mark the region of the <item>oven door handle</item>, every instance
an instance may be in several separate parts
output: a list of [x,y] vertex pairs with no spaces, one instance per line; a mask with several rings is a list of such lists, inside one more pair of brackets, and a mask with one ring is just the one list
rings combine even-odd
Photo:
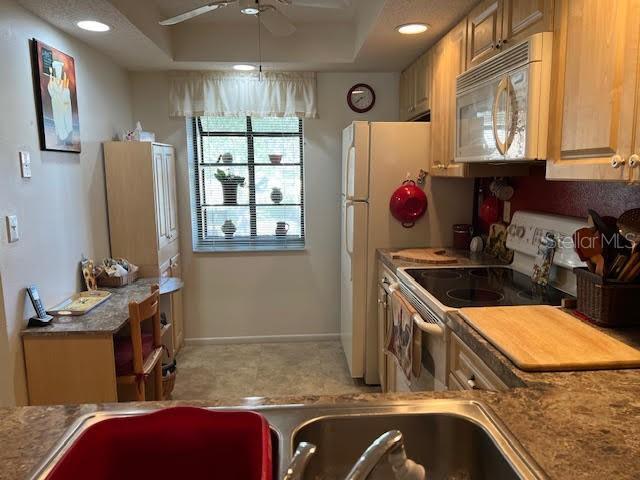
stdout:
[[[440,337],[444,335],[444,331],[442,327],[438,325],[433,323],[425,322],[423,318],[416,312],[412,317],[415,326],[416,326],[422,331],[428,334],[435,336]],[[382,287],[390,296],[394,291],[399,291],[399,283],[393,283],[388,285],[383,283]]]
[[412,317],[415,325],[422,331],[426,333],[434,336],[439,337],[443,336],[444,332],[443,328],[436,324],[425,322],[421,316],[416,312]]

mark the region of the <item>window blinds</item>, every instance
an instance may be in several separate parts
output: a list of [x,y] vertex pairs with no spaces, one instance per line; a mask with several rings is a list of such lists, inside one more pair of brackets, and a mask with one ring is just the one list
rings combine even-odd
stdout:
[[193,227],[194,251],[234,251],[302,249],[305,245],[304,212],[303,124],[301,119],[294,117],[217,117],[204,116],[193,118],[191,122],[193,145],[192,191],[194,212]]

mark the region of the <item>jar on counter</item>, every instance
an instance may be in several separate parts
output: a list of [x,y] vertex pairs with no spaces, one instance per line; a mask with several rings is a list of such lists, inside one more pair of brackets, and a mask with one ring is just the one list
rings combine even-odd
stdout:
[[473,229],[472,225],[468,224],[455,224],[453,227],[453,248],[461,250],[469,250],[472,237]]

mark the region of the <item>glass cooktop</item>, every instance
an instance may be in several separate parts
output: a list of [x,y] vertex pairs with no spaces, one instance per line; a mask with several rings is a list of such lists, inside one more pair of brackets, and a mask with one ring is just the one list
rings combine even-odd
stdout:
[[542,287],[533,283],[530,277],[521,273],[502,267],[480,268],[438,268],[428,269],[412,268],[406,269],[406,273],[410,276],[441,303],[446,306],[455,308],[485,306],[528,305],[548,305],[559,306],[563,298],[571,296],[551,286]]

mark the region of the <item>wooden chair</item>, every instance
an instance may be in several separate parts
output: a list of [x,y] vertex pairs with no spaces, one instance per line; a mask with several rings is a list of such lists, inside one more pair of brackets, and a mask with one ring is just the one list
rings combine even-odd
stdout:
[[[139,303],[135,302],[129,302],[129,318],[131,334],[131,343],[133,354],[132,371],[121,374],[117,377],[117,383],[124,385],[135,385],[136,401],[146,401],[145,387],[147,378],[153,374],[154,390],[154,400],[162,400],[162,362],[163,352],[159,305],[160,294],[158,285],[151,285],[151,295]],[[149,319],[152,323],[153,348],[146,358],[143,357],[143,340],[141,324]]]

